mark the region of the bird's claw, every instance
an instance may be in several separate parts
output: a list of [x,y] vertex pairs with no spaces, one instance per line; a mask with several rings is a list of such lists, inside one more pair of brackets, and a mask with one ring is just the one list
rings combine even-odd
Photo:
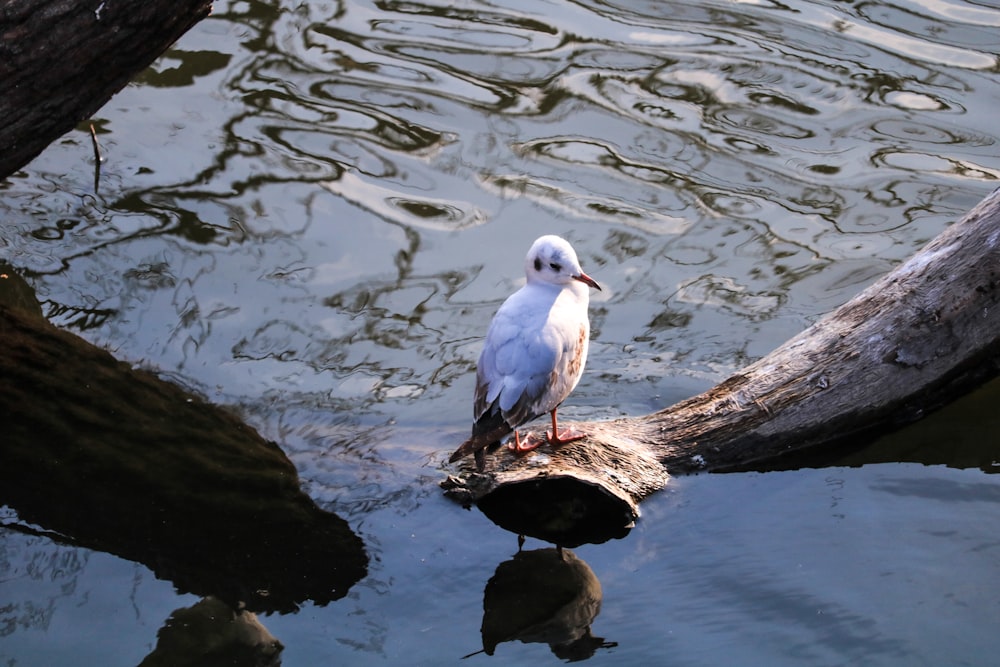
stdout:
[[516,454],[520,455],[534,450],[548,441],[547,437],[543,437],[539,436],[533,432],[529,432],[522,438],[515,434],[513,441],[508,444],[508,448]]
[[517,436],[508,444],[508,448],[514,453],[519,455],[527,453],[536,449],[542,445],[548,444],[554,447],[558,447],[587,437],[586,433],[580,432],[573,429],[565,429],[556,436],[553,436],[552,431],[546,431],[544,436],[529,431],[524,437]]
[[559,446],[586,438],[588,434],[572,429],[567,429],[556,435],[553,435],[552,432],[547,431],[546,434],[548,443],[553,446]]

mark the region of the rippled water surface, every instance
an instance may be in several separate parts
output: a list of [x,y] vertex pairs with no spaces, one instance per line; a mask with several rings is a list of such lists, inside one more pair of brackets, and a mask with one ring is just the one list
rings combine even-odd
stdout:
[[[373,557],[368,576],[342,601],[261,620],[286,646],[282,664],[441,664],[477,650],[485,582],[516,548],[515,537],[440,497],[444,457],[469,429],[474,363],[485,328],[498,304],[521,283],[523,253],[539,233],[560,233],[575,245],[584,267],[605,288],[591,302],[593,337],[587,373],[564,409],[568,418],[644,414],[707,388],[784,341],[891,269],[996,187],[1000,171],[1000,7],[983,2],[509,2],[224,2],[93,119],[105,157],[96,191],[89,132],[71,132],[0,188],[1,256],[26,274],[51,321],[239,412],[290,455],[313,499],[347,518]],[[993,459],[960,461],[947,455],[960,441],[999,442],[988,407],[939,424],[925,454],[864,467],[684,478],[645,503],[642,522],[625,540],[577,549],[604,587],[594,660],[612,664],[990,664],[1000,648],[996,530],[1000,509]],[[0,530],[0,659],[11,664],[136,664],[154,647],[157,629],[174,609],[195,603],[133,562]],[[514,642],[498,646],[494,660],[539,664],[560,660],[543,644]],[[903,459],[971,467],[965,469],[897,463]]]

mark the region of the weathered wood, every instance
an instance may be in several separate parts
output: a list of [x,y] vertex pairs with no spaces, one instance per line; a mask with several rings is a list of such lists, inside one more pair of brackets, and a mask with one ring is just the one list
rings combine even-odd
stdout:
[[518,534],[528,535],[570,547],[585,543],[598,543],[626,535],[639,515],[638,501],[667,484],[668,474],[651,447],[630,437],[625,422],[587,423],[588,438],[553,450],[547,445],[526,456],[518,457],[506,450],[488,458],[489,463],[484,473],[477,473],[470,459],[464,460],[463,476],[450,478],[443,485],[450,495],[466,503],[476,502],[483,512],[499,525]]
[[366,572],[367,560],[362,543],[342,518],[318,508],[300,489],[295,468],[279,448],[228,413],[147,372],[132,369],[103,350],[49,324],[27,299],[30,289],[7,267],[0,267],[0,504],[14,508],[22,521],[39,526],[56,539],[118,555],[141,563],[182,590],[212,596],[257,611],[288,611],[307,600],[322,604],[341,598]]
[[[916,420],[996,376],[1000,365],[1000,193],[998,189],[909,260],[785,344],[708,391],[645,417],[575,425],[591,437],[554,451],[547,446],[521,459],[504,450],[490,460],[486,472],[480,476],[467,467],[444,485],[452,495],[477,504],[500,526],[562,544],[574,544],[596,528],[595,541],[627,526],[637,515],[636,506],[646,495],[666,483],[667,473],[734,470],[762,464],[789,454],[851,442],[861,444],[879,434]],[[559,495],[542,488],[557,482],[562,485],[562,507],[573,505],[574,514],[561,514],[561,524],[549,517],[542,524],[534,518],[537,500]],[[618,526],[601,526],[601,521],[621,516]],[[659,461],[659,469],[649,467],[649,460]]]
[[0,3],[0,119],[0,179],[5,178],[28,163],[52,142],[95,112],[193,25],[209,14],[212,0],[156,0],[149,2],[137,0],[7,0]]

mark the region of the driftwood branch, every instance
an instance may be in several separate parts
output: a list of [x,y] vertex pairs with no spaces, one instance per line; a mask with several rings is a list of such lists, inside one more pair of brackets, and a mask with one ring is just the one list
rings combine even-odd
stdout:
[[207,15],[211,8],[211,0],[141,1],[137,0],[6,0],[0,4],[0,129],[0,179],[5,178],[28,163],[51,143],[95,112],[193,25]]
[[214,597],[258,611],[288,611],[307,600],[322,604],[341,598],[366,572],[367,560],[362,543],[342,518],[318,508],[300,489],[295,468],[278,447],[228,413],[147,372],[135,370],[72,334],[57,329],[44,320],[29,287],[8,267],[0,266],[0,451],[0,502],[15,509],[21,521],[40,526],[52,537],[142,563],[183,590]]
[[999,374],[1000,361],[1000,189],[989,196],[904,264],[773,352],[706,392],[649,416],[577,425],[591,437],[554,451],[547,446],[521,459],[502,449],[481,475],[467,468],[442,484],[450,493],[467,502],[474,502],[500,526],[568,546],[587,541],[601,541],[625,532],[638,514],[638,502],[666,483],[668,473],[744,469],[794,453],[829,448],[847,441],[858,444],[924,416]]

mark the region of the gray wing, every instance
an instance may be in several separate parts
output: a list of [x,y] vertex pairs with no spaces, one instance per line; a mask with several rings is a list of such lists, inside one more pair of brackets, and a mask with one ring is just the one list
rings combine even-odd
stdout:
[[578,382],[586,356],[587,334],[586,322],[576,331],[566,332],[562,335],[551,327],[541,326],[527,329],[500,310],[491,325],[477,368],[477,382],[474,406],[475,420],[494,425],[499,417],[513,429],[557,407],[569,394]]

